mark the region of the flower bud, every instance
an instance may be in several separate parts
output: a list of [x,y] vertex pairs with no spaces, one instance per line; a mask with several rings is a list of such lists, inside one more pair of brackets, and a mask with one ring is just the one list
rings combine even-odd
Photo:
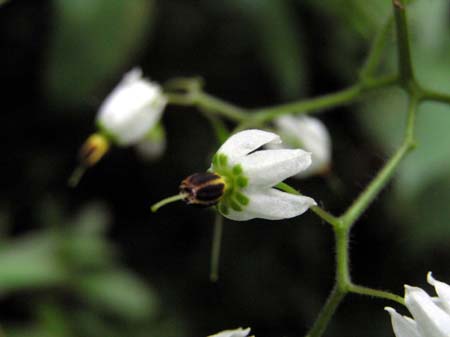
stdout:
[[79,154],[80,161],[83,166],[88,167],[95,165],[106,153],[109,149],[110,145],[106,137],[98,133],[94,133],[87,139],[81,148]]
[[224,179],[220,176],[214,173],[196,173],[183,180],[180,185],[180,194],[184,196],[183,200],[188,204],[196,205],[205,207],[217,204],[224,194],[226,185]]

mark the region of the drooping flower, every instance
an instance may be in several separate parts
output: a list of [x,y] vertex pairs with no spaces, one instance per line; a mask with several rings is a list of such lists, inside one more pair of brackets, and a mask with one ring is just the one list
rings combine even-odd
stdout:
[[189,204],[204,206],[210,206],[216,204],[220,213],[231,220],[244,221],[256,218],[275,220],[295,217],[303,213],[312,206],[316,205],[315,201],[309,197],[287,193],[275,188],[277,184],[305,169],[311,164],[311,154],[301,149],[292,149],[256,150],[269,143],[281,143],[279,136],[273,133],[256,129],[242,131],[232,136],[222,145],[214,156],[208,173],[197,173],[185,179],[180,186],[180,194],[157,203],[151,208],[155,210],[169,202],[182,199]]
[[[307,169],[302,171],[294,176],[298,178],[303,178],[318,174],[324,174],[329,170],[331,161],[331,139],[328,131],[326,127],[319,119],[307,116],[295,116],[285,115],[274,120],[275,126],[283,141],[283,147],[296,148],[300,148],[312,153],[312,163]],[[269,148],[279,148],[281,145],[270,145]]]
[[164,109],[167,103],[167,99],[158,84],[150,81],[142,77],[142,72],[140,68],[135,68],[124,75],[121,81],[106,98],[100,107],[96,122],[98,131],[90,136],[84,143],[80,151],[80,167],[76,169],[68,182],[72,185],[76,185],[85,169],[96,164],[107,152],[112,144],[120,146],[137,145],[138,151],[148,158],[160,153],[164,148],[165,141],[162,127],[159,123]]
[[142,77],[142,72],[140,68],[135,68],[124,75],[123,79],[104,101],[99,110],[97,121],[98,128],[120,146],[132,145],[137,143],[144,138],[160,119],[167,100],[158,84],[150,81]]
[[251,329],[249,328],[246,329],[240,328],[232,330],[226,330],[213,335],[207,336],[210,337],[247,337],[249,334]]
[[428,283],[434,287],[438,297],[431,297],[421,288],[405,285],[405,303],[407,307],[414,319],[398,314],[393,308],[387,307],[385,308],[390,314],[394,332],[397,337],[450,337],[450,285],[439,281],[433,278],[431,272],[427,276]]

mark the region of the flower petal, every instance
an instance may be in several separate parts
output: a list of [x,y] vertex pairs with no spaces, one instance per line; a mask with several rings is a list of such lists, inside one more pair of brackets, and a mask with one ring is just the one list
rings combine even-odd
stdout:
[[435,290],[439,297],[438,302],[439,300],[439,304],[450,316],[450,285],[447,284],[443,282],[441,282],[433,278],[431,273],[430,271],[427,275],[427,280],[430,285],[434,286]]
[[331,139],[328,131],[326,127],[319,119],[307,116],[292,116],[286,115],[275,120],[275,124],[278,128],[284,144],[293,148],[301,148],[312,153],[312,163],[310,167],[304,171],[302,171],[296,176],[300,178],[322,173],[330,166],[331,158]]
[[112,134],[120,145],[130,145],[135,143],[141,139],[156,123],[160,118],[167,101],[158,84],[153,83],[142,77],[140,69],[136,68],[125,74],[122,80],[103,102],[99,110],[98,117],[98,124]]
[[230,209],[228,214],[223,216],[236,221],[244,221],[256,218],[259,218],[271,220],[278,220],[297,216],[303,213],[311,207],[316,205],[316,202],[310,197],[295,195],[284,192],[271,188],[260,189],[257,188],[253,189],[247,189],[242,191],[249,199],[249,204],[245,207],[243,211],[235,211]]
[[273,133],[261,130],[255,129],[248,130],[242,131],[231,136],[219,149],[216,153],[223,153],[228,157],[228,161],[229,165],[233,166],[238,163],[240,159],[249,153],[268,143],[280,143],[281,141],[278,135]]
[[422,337],[418,331],[416,322],[410,318],[405,316],[402,316],[396,312],[393,308],[389,307],[385,307],[385,309],[390,315],[393,328],[396,337]]
[[210,337],[245,337],[249,334],[251,329],[249,328],[245,329],[239,328],[238,329],[232,330],[226,330],[213,335],[207,336]]
[[277,150],[266,150],[258,151],[248,155],[241,159],[240,164],[242,167],[244,175],[248,177],[250,185],[255,185],[267,187],[273,186],[289,177],[294,175],[306,169],[311,163],[311,153],[298,149],[296,150],[281,149]]
[[413,316],[417,324],[418,329],[422,336],[443,337],[449,337],[450,327],[450,315],[443,310],[433,302],[432,298],[422,289],[405,285],[405,304]]

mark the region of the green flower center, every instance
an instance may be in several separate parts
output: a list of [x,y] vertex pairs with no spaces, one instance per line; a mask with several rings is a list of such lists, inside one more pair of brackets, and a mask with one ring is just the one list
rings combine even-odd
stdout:
[[241,192],[248,184],[248,179],[244,174],[242,167],[238,164],[231,167],[228,164],[228,159],[226,155],[221,153],[214,154],[212,165],[212,171],[224,178],[226,186],[224,194],[218,204],[218,208],[221,213],[225,215],[229,213],[230,208],[235,211],[242,211],[249,202],[249,198]]

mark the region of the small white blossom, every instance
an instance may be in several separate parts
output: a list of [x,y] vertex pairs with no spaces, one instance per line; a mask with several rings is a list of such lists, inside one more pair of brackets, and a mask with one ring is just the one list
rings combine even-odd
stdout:
[[[331,139],[328,131],[326,127],[319,119],[307,116],[290,116],[286,115],[276,119],[274,122],[275,126],[283,141],[284,147],[297,148],[301,148],[312,153],[312,163],[307,169],[302,171],[295,175],[298,179],[318,174],[322,174],[329,169],[331,160]],[[279,148],[279,145],[271,145],[272,148]]]
[[295,217],[303,213],[316,203],[312,198],[286,193],[272,187],[288,178],[304,170],[311,164],[311,154],[301,149],[277,149],[254,151],[268,143],[281,143],[280,137],[273,133],[260,130],[246,130],[231,136],[219,149],[214,157],[212,166],[210,170],[223,178],[225,182],[225,192],[218,205],[218,209],[225,217],[238,221],[243,221],[258,218],[275,220]]
[[249,328],[245,329],[239,328],[238,329],[232,330],[226,330],[213,335],[207,336],[210,337],[247,337],[250,332],[251,329]]
[[405,285],[405,303],[414,319],[398,314],[393,308],[387,307],[385,308],[390,314],[394,332],[397,337],[450,337],[450,286],[433,278],[431,272],[427,276],[428,283],[434,287],[438,297],[431,297],[421,288]]
[[153,128],[160,119],[167,100],[158,84],[149,81],[142,77],[142,72],[140,68],[135,68],[124,75],[122,80],[104,101],[99,110],[97,119],[97,123],[100,129],[120,145],[124,146],[136,144]]
[[135,148],[138,154],[142,159],[150,161],[154,160],[161,156],[164,151],[166,147],[166,142],[165,131],[162,125],[159,123],[149,132],[136,144]]

